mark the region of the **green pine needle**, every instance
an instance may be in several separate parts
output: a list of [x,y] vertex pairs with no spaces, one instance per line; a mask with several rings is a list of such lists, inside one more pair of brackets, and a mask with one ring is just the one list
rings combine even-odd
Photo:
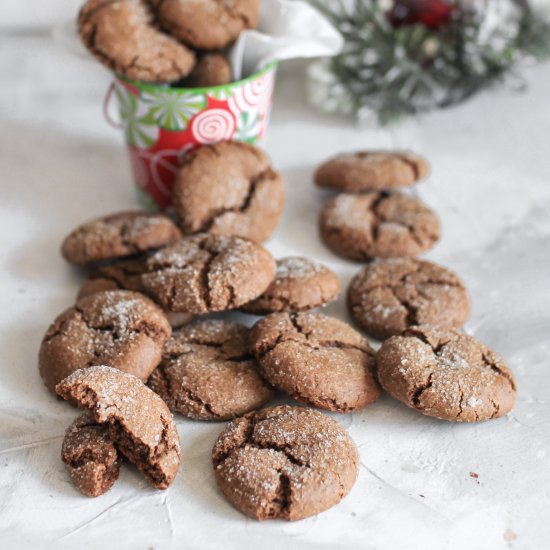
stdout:
[[355,0],[350,7],[336,1],[311,0],[329,19],[345,38],[344,51],[330,61],[330,69],[334,77],[335,95],[345,90],[345,101],[349,101],[354,112],[366,110],[376,112],[380,123],[386,124],[406,115],[419,113],[438,107],[447,107],[463,101],[483,89],[502,81],[509,74],[513,74],[519,62],[527,57],[542,59],[550,57],[550,25],[530,9],[522,9],[516,24],[507,30],[497,29],[482,43],[480,36],[485,12],[461,9],[457,18],[439,29],[433,30],[419,24],[392,28],[378,0]]

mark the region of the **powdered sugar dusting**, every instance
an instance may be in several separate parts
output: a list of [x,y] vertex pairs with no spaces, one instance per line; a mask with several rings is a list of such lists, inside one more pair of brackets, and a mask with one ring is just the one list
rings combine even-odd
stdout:
[[308,258],[302,257],[288,257],[277,260],[276,279],[297,278],[308,278],[327,270],[326,268],[320,264]]

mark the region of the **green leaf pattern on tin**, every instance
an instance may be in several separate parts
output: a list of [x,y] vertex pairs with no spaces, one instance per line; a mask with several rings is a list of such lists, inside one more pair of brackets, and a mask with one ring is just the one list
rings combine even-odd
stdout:
[[260,121],[260,117],[259,113],[254,113],[246,111],[241,113],[238,120],[237,130],[235,136],[236,140],[252,144],[255,144],[258,140],[261,133]]
[[160,92],[152,93],[148,91],[144,91],[141,96],[141,100],[148,106],[150,115],[156,123],[164,129],[176,131],[183,130],[187,127],[189,121],[194,115],[205,107],[206,103],[206,96],[202,94],[186,95],[188,94],[174,94],[172,89],[169,89],[165,92]]
[[142,147],[150,147],[156,142],[158,135],[158,130],[157,123],[148,110],[140,108],[140,103],[137,97],[120,85],[115,85],[115,93],[119,102],[120,116],[123,123],[126,136],[127,144]]
[[209,91],[207,95],[212,98],[221,101],[229,99],[233,93],[233,89],[226,87],[218,87]]

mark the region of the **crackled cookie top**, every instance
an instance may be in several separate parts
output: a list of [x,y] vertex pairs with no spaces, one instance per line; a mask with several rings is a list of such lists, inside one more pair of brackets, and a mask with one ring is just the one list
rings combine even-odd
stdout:
[[86,496],[95,497],[102,495],[110,489],[118,478],[122,460],[115,445],[110,439],[108,433],[108,425],[97,424],[90,412],[86,412],[77,418],[66,431],[62,448],[62,460],[66,465],[75,486]]
[[318,168],[315,174],[315,182],[322,187],[329,187],[341,191],[355,193],[353,192],[376,191],[408,186],[425,178],[430,170],[427,161],[423,158],[410,152],[392,151],[365,151],[361,152],[341,154],[327,161]]
[[192,51],[172,37],[160,31],[155,23],[155,15],[151,10],[149,2],[145,0],[89,0],[81,10],[78,21],[79,33],[84,46],[102,63],[117,73],[128,78],[153,83],[176,82],[190,73],[195,63],[195,57]]
[[217,482],[229,502],[244,514],[257,520],[274,519],[297,520],[320,513],[336,504],[350,491],[357,477],[359,462],[357,450],[349,435],[336,421],[314,410],[297,407],[279,406],[251,413],[230,423],[218,438],[213,450],[213,465]]
[[130,290],[138,292],[142,292],[141,276],[145,269],[145,260],[142,258],[125,260],[104,266],[100,266],[91,273],[88,278],[80,287],[77,297],[79,299],[92,294],[108,290]]
[[175,332],[165,346],[163,361],[150,377],[149,386],[162,397],[172,411],[200,420],[227,420],[261,407],[273,396],[272,392],[259,375],[254,357],[247,351],[246,344],[248,329],[244,326],[219,320],[207,320],[194,323]]
[[374,377],[374,353],[366,340],[350,326],[339,320],[317,313],[300,313],[296,314],[274,313],[260,320],[251,331],[249,344],[260,366],[260,372],[268,382],[297,400],[323,409],[345,413],[365,407],[376,400],[380,394],[380,389]]
[[279,174],[272,169],[268,158],[261,150],[250,144],[234,142],[222,142],[214,145],[204,146],[187,154],[179,170],[174,188],[173,204],[185,235],[202,232],[240,236],[259,243],[268,239],[275,229],[282,211],[284,200],[283,181]]
[[150,0],[158,20],[165,31],[194,48],[201,50],[216,50],[223,49],[236,40],[241,31],[248,28],[255,28],[258,23],[260,0]]
[[275,278],[263,294],[240,309],[245,312],[255,314],[266,314],[276,312],[295,312],[307,310],[327,304],[336,299],[340,291],[340,284],[338,276],[328,268],[308,258],[302,257],[288,257],[277,260],[277,269]]
[[408,329],[401,336],[394,336],[384,342],[377,355],[377,370],[380,383],[389,393],[410,407],[426,415],[445,420],[463,422],[475,422],[504,416],[514,407],[516,388],[513,376],[503,359],[473,337],[458,331],[421,326]]
[[170,324],[159,307],[143,295],[129,291],[116,290],[96,293],[83,298],[55,319],[44,337],[39,354],[39,369],[43,380],[50,391],[54,392],[56,384],[76,370],[98,364],[106,364],[131,373],[145,381],[160,361],[164,344],[171,334]]
[[62,247],[62,254],[67,261],[77,264],[84,264],[128,256],[156,249],[174,242],[181,238],[181,232],[170,219],[163,215],[140,212],[122,212],[93,220],[75,229],[64,241]]
[[267,288],[275,273],[275,262],[267,250],[251,241],[236,237],[217,235],[200,234],[183,239],[174,245],[161,249],[147,260],[147,272],[142,277],[143,286],[149,295],[166,309],[173,312],[203,313],[237,308],[257,297]]
[[355,260],[369,260],[376,257],[415,256],[430,249],[439,239],[440,227],[437,215],[419,200],[411,196],[397,193],[382,193],[372,192],[358,195],[348,194],[341,194],[331,199],[324,205],[320,218],[320,234],[326,245],[339,255]]
[[178,434],[171,413],[161,398],[146,386],[135,376],[107,366],[95,366],[76,371],[57,385],[56,390],[61,397],[89,410],[97,424],[108,426],[108,437],[125,457],[136,466],[153,486],[160,489],[166,489],[173,481],[179,468],[181,453]]
[[[79,299],[92,294],[109,290],[130,290],[143,293],[145,292],[142,281],[142,276],[146,269],[146,262],[144,257],[139,258],[119,261],[105,266],[101,266],[94,270],[80,288],[77,297]],[[192,321],[194,317],[192,313],[178,312],[172,312],[164,309],[164,313],[173,328],[178,328]]]
[[469,302],[467,292],[462,282],[454,273],[433,263],[411,258],[378,259],[368,265],[355,276],[348,289],[348,304],[350,312],[357,324],[373,337],[383,339],[401,332],[410,326],[426,324],[448,328],[461,328],[469,316]]

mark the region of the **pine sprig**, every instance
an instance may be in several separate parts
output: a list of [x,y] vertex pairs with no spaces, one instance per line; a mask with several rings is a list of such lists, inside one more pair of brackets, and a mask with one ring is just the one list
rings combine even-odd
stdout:
[[326,93],[327,103],[344,111],[375,112],[381,124],[386,124],[405,115],[415,114],[439,107],[447,107],[463,101],[481,90],[501,81],[515,70],[519,61],[527,57],[542,59],[550,56],[550,25],[539,17],[526,5],[518,9],[518,16],[502,28],[498,25],[485,37],[486,11],[478,5],[475,10],[456,0],[457,15],[442,28],[432,29],[420,23],[396,27],[389,22],[386,11],[388,6],[379,0],[355,0],[347,5],[342,2],[313,0],[314,4],[328,17],[344,37],[345,45],[342,53],[328,61],[324,66],[332,78]]

